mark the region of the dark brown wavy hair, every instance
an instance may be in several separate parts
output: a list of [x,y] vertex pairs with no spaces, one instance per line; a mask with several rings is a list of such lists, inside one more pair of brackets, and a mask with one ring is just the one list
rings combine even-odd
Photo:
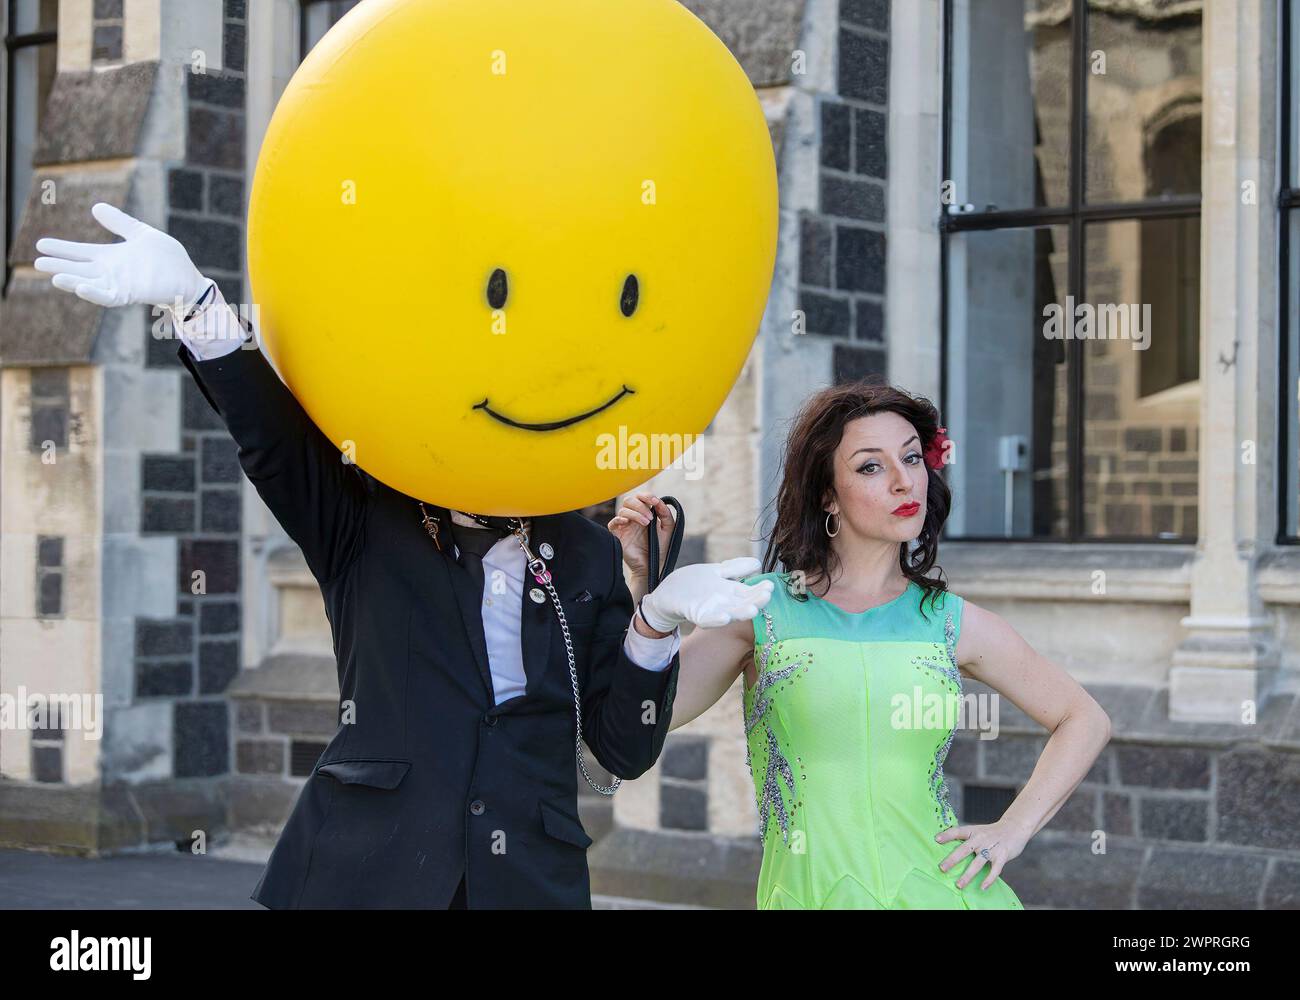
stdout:
[[[763,572],[775,572],[778,561],[787,571],[816,571],[818,579],[829,583],[839,563],[825,529],[824,501],[833,493],[833,457],[849,421],[875,413],[894,412],[910,422],[918,432],[923,452],[932,444],[940,425],[939,411],[928,399],[908,394],[874,375],[821,390],[805,401],[786,440],[782,462],[783,473],[780,489],[774,500],[777,514],[763,561]],[[926,510],[923,527],[915,543],[900,542],[899,565],[906,578],[923,588],[922,609],[927,596],[933,606],[938,594],[948,589],[940,568],[934,576],[929,575],[937,560],[939,536],[951,508],[951,491],[940,472],[927,465],[928,479]]]

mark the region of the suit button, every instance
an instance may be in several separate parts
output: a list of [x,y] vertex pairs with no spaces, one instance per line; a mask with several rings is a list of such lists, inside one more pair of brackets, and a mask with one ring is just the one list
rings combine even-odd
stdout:
[[483,721],[489,726],[496,726],[498,717],[491,714],[485,714]]
[[477,800],[472,801],[469,808],[471,813],[476,816],[482,815],[485,811],[485,805],[482,800],[475,799]]

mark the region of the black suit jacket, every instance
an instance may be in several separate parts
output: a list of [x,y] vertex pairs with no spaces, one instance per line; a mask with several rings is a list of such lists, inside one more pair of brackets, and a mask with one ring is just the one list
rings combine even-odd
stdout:
[[[244,473],[303,554],[323,593],[337,660],[341,704],[354,705],[356,721],[338,727],[304,787],[251,897],[269,907],[447,907],[464,873],[469,907],[591,907],[585,832],[578,816],[573,693],[561,631],[551,602],[522,601],[522,641],[527,693],[495,706],[481,616],[482,594],[452,553],[447,509],[425,504],[442,518],[441,552],[426,533],[417,502],[359,471],[316,427],[252,342],[222,358],[196,361],[182,345],[178,355],[232,433]],[[614,775],[635,779],[656,761],[669,727],[679,661],[658,673],[633,664],[622,648],[634,607],[622,573],[622,547],[612,534],[575,512],[532,518],[531,547],[549,542],[555,553],[548,563],[569,624],[582,696],[583,735],[595,758]]]

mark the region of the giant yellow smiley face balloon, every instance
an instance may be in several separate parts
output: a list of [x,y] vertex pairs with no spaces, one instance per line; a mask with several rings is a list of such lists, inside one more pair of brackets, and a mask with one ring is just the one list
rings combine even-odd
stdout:
[[308,55],[289,83],[266,132],[250,195],[248,262],[264,345],[285,381],[318,427],[365,470],[396,490],[436,504],[488,514],[542,515],[593,504],[643,483],[707,428],[732,386],[759,327],[773,272],[778,216],[775,158],[762,108],[744,71],[712,31],[675,0],[368,0],[347,14]]

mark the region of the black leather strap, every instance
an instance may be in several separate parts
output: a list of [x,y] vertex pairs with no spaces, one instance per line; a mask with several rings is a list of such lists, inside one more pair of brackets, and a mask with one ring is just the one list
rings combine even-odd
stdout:
[[675,497],[663,496],[662,501],[675,509],[677,515],[670,539],[667,553],[661,570],[660,563],[657,519],[652,518],[651,523],[647,526],[649,571],[647,593],[653,591],[663,577],[671,573],[676,566],[681,546],[685,521],[683,507]]

